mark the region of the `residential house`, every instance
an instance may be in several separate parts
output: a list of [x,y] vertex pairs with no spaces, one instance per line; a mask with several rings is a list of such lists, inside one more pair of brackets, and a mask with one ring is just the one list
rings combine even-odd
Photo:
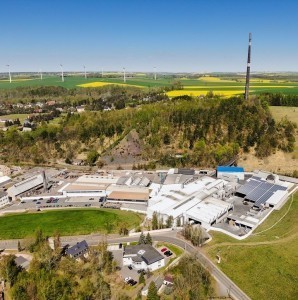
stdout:
[[142,269],[147,270],[154,271],[164,266],[165,266],[165,260],[163,255],[152,246],[151,245],[141,244],[143,245],[126,246],[124,250],[123,257],[123,265],[126,266],[131,266],[135,269],[139,270]]
[[75,245],[69,248],[66,252],[66,254],[70,256],[72,258],[76,258],[74,259],[79,260],[83,257],[87,258],[88,257],[89,247],[86,241],[84,240],[80,242],[79,242]]

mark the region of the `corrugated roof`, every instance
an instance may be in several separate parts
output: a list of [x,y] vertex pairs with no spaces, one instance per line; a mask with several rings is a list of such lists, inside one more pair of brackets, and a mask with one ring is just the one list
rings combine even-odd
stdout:
[[127,192],[117,191],[113,191],[108,195],[108,199],[113,200],[137,200],[148,201],[149,197],[149,191],[147,192]]
[[7,193],[2,191],[0,191],[0,198],[7,196]]

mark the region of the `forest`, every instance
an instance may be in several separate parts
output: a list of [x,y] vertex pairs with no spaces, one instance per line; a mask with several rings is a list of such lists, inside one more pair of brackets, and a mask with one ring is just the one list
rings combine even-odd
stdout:
[[268,102],[269,105],[276,106],[281,106],[298,107],[298,95],[285,95],[281,93],[275,93],[277,94],[271,93],[265,93],[261,95],[260,98]]
[[268,107],[268,102],[263,99],[254,98],[247,103],[240,97],[234,97],[227,99],[216,97],[194,98],[188,97],[179,97],[169,100],[162,100],[152,103],[147,103],[133,107],[127,106],[123,109],[98,112],[87,111],[81,114],[68,113],[58,124],[44,122],[32,132],[20,132],[15,128],[11,128],[6,132],[0,132],[1,161],[13,163],[29,163],[42,164],[55,161],[59,159],[71,161],[81,153],[97,152],[96,158],[102,163],[101,159],[107,157],[114,159],[112,152],[121,144],[120,157],[126,146],[121,143],[128,136],[134,133],[131,143],[140,148],[137,158],[141,161],[145,161],[164,166],[192,166],[209,167],[224,163],[243,152],[255,151],[257,157],[267,157],[278,149],[287,152],[294,151],[296,124],[284,119],[278,123],[273,119]]

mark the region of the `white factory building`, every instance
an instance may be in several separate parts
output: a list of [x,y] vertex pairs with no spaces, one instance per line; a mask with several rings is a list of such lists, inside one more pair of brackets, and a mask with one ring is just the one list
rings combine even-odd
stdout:
[[0,208],[4,207],[5,206],[10,203],[9,198],[7,193],[5,192],[0,191]]
[[42,187],[46,188],[47,182],[46,184],[46,180],[45,173],[43,172],[41,173],[23,180],[13,185],[7,189],[8,196],[13,200],[14,200],[19,197],[25,195],[23,194],[28,193],[31,191]]
[[11,178],[10,177],[5,175],[6,176],[0,176],[0,187],[4,186],[10,182],[11,180]]
[[147,211],[147,216],[151,219],[154,212],[157,212],[160,218],[163,218],[164,222],[171,215],[176,222],[179,218],[182,225],[190,222],[200,224],[207,229],[224,218],[233,207],[231,203],[221,200],[226,196],[226,192],[230,189],[229,183],[221,179],[216,179],[204,176],[195,181],[187,184],[174,184],[152,187],[154,196],[150,199]]
[[126,175],[120,177],[116,176],[85,175],[79,177],[74,183],[67,183],[58,191],[67,197],[107,197],[108,202],[137,203],[141,202],[143,203],[148,201],[149,197],[149,188],[146,186],[150,184],[150,180],[143,176],[136,176]]

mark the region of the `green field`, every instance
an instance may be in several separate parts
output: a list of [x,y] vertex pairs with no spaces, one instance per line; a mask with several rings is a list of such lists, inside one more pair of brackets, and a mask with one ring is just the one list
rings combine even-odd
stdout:
[[118,233],[118,229],[121,223],[125,222],[130,230],[141,223],[141,217],[136,213],[118,210],[106,209],[75,209],[73,210],[61,210],[42,212],[32,213],[12,214],[0,217],[0,239],[11,239],[24,238],[33,235],[37,228],[42,229],[43,233],[48,236],[52,235],[56,232],[58,232],[62,235],[74,235],[96,233]]
[[[226,95],[240,94],[244,94],[244,81],[238,78],[226,80],[215,77],[203,77],[196,79],[176,78],[174,79],[161,77],[156,80],[148,77],[137,77],[127,78],[126,85],[130,85],[142,87],[157,87],[170,86],[175,81],[180,80],[185,89],[183,90],[170,92],[170,96],[174,96],[179,94],[197,95],[206,93],[208,91],[213,91],[214,93]],[[66,77],[64,82],[57,76],[53,76],[49,77],[46,77],[42,80],[36,78],[34,79],[22,80],[18,81],[18,79],[13,80],[11,84],[6,80],[0,80],[0,89],[10,89],[20,87],[53,86],[62,86],[66,88],[74,88],[81,84],[97,82],[102,82],[119,84],[123,84],[123,80],[121,77],[117,78],[85,78],[77,76]],[[280,92],[286,94],[298,94],[298,82],[256,79],[252,79],[251,84],[251,94],[257,94],[265,92],[271,92],[275,93]]]
[[[211,243],[206,246],[206,251],[212,260],[218,253],[221,257],[221,262],[218,266],[245,292],[253,299],[263,300],[272,299],[298,299],[298,272],[297,268],[298,264],[298,193],[296,193],[292,203],[291,198],[284,207],[279,211],[274,211],[270,216],[256,231],[257,235],[252,236],[243,241],[238,241],[219,233],[212,233],[213,239]],[[279,223],[276,222],[285,216]]]
[[[9,115],[0,115],[0,120],[13,120],[18,118],[20,120],[21,124],[23,124],[25,119],[28,118],[28,114],[11,114]],[[4,127],[4,123],[1,122],[0,125],[0,127]]]

